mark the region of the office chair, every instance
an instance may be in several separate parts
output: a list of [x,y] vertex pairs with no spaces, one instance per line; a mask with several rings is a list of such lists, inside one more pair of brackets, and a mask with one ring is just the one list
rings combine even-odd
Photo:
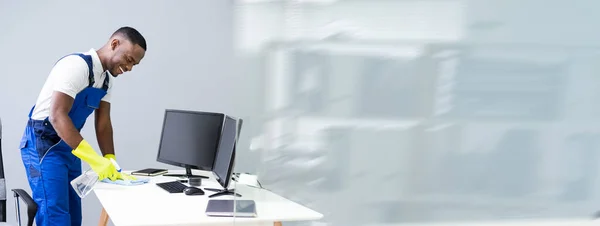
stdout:
[[[18,224],[21,226],[20,212],[19,205],[19,198],[23,200],[27,206],[28,220],[27,226],[32,226],[34,221],[35,215],[37,211],[37,204],[33,200],[29,194],[25,191],[21,189],[12,189],[15,199]],[[0,118],[0,226],[7,226],[6,199],[6,187],[2,154],[2,123]]]

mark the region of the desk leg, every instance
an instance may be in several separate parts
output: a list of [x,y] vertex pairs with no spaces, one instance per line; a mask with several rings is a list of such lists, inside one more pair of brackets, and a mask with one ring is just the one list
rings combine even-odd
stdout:
[[109,218],[109,217],[105,209],[103,208],[101,212],[99,223],[98,225],[101,226],[106,226],[108,222]]
[[274,226],[282,226],[282,223],[280,222],[274,222]]

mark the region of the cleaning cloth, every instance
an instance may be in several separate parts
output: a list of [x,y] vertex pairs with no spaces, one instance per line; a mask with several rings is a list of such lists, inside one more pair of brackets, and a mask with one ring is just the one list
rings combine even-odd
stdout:
[[148,178],[139,178],[135,180],[126,180],[118,179],[114,181],[112,181],[109,179],[105,179],[101,180],[101,182],[113,184],[115,184],[127,186],[141,185],[149,182],[150,179]]

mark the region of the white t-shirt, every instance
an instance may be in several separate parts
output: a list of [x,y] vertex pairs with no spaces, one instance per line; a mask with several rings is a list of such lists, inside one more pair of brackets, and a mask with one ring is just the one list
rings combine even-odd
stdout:
[[[34,109],[31,118],[37,120],[42,120],[49,116],[50,108],[52,104],[52,95],[54,91],[59,91],[75,98],[77,94],[87,87],[89,84],[89,69],[85,60],[77,55],[70,55],[63,58],[56,63],[52,69],[39,95]],[[94,79],[94,83],[93,87],[97,88],[101,88],[107,75],[109,78],[109,86],[106,94],[101,101],[110,102],[112,88],[114,80],[108,71],[103,71],[101,62],[95,50],[91,49],[83,54],[92,56]]]

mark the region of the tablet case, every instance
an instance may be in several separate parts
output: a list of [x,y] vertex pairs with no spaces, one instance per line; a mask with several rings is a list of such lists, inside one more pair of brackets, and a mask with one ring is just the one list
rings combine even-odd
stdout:
[[[257,217],[256,206],[255,202],[252,200],[230,200],[212,199],[208,201],[206,211],[207,216],[231,217]],[[236,205],[236,207],[234,211],[234,201]]]

